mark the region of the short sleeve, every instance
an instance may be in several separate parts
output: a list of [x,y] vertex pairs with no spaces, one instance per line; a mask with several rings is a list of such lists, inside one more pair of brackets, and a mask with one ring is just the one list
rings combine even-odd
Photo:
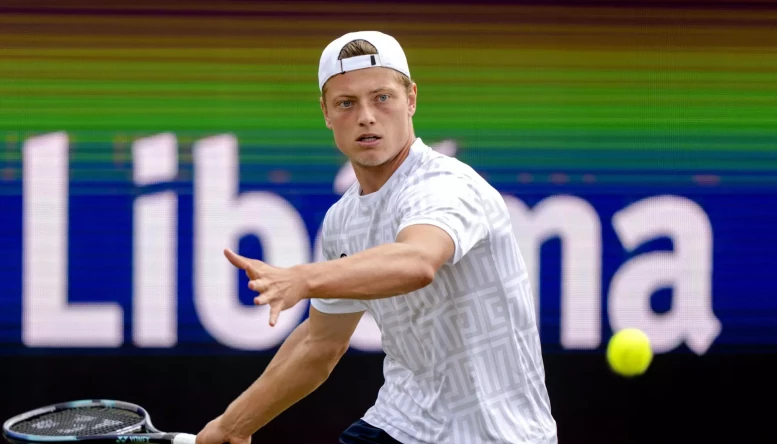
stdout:
[[[367,310],[367,306],[363,301],[354,299],[310,298],[311,305],[319,311],[328,314],[338,314],[362,312]],[[321,239],[323,256],[325,260],[331,260],[337,257],[332,251],[332,242],[334,242],[328,228],[329,213],[327,213],[322,228]]]
[[477,244],[488,236],[489,225],[482,202],[470,178],[455,173],[441,172],[424,178],[405,189],[398,201],[400,220],[397,233],[409,226],[419,224],[433,225],[447,232],[454,242],[455,253],[448,263],[455,264]]

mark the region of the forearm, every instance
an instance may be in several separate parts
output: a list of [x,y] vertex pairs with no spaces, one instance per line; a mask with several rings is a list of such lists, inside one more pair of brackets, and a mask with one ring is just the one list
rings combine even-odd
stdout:
[[223,423],[237,435],[244,436],[252,434],[288,408],[312,392],[325,381],[336,364],[339,356],[322,348],[308,340],[308,322],[305,321],[287,338],[271,362],[260,377],[228,407],[222,417]]
[[374,299],[395,296],[413,291],[430,284],[436,271],[431,259],[425,256],[423,251],[413,246],[401,243],[391,243],[378,246],[353,255],[335,260],[306,264],[298,266],[308,285],[310,298]]

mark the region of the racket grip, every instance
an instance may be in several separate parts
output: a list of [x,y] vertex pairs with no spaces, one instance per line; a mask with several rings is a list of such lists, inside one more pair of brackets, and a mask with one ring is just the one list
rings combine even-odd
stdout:
[[184,433],[177,433],[174,437],[171,444],[195,444],[196,440],[196,435]]

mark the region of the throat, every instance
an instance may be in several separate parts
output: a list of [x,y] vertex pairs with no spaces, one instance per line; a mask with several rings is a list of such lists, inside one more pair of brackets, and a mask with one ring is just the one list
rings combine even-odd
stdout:
[[364,166],[351,163],[360,186],[360,195],[364,196],[378,191],[386,184],[408,156],[410,151],[408,146],[401,150],[394,158],[383,164],[375,166]]

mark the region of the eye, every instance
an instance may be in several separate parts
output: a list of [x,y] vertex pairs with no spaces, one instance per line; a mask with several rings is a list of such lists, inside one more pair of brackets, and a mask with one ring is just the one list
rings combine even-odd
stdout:
[[386,102],[389,98],[390,96],[387,94],[382,94],[378,96],[378,100],[382,102]]
[[338,106],[342,108],[348,108],[352,106],[353,102],[349,100],[343,100],[345,101],[338,102]]

